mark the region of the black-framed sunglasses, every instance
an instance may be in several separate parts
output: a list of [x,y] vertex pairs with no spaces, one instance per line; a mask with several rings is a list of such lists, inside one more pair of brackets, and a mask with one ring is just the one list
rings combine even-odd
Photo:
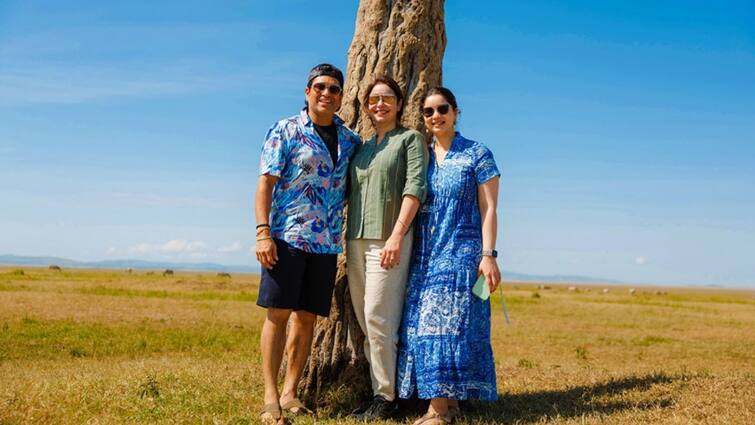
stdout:
[[334,84],[335,85],[327,85],[324,83],[314,83],[313,85],[312,83],[312,88],[318,93],[323,93],[327,88],[327,91],[333,95],[339,95],[343,89],[339,86]]
[[[433,116],[435,112],[436,109],[431,107],[423,107],[422,109],[422,113],[424,117],[429,118]],[[450,109],[450,105],[448,104],[442,104],[437,107],[437,110],[440,115],[444,115],[448,113]]]

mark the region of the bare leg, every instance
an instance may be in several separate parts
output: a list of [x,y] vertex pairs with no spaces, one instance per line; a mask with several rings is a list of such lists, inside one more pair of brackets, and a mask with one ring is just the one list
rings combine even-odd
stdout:
[[284,309],[268,308],[266,317],[261,334],[261,348],[263,373],[265,390],[264,397],[264,404],[277,403],[278,401],[277,378],[281,363],[286,339],[285,335],[287,323],[292,310]]
[[291,327],[286,343],[287,359],[287,366],[286,375],[280,399],[281,405],[296,397],[297,387],[311,350],[314,326],[316,319],[316,315],[305,311],[293,311]]
[[427,412],[432,412],[437,413],[445,416],[448,412],[449,406],[449,399],[443,398],[432,398]]
[[439,415],[449,417],[449,412],[450,402],[454,401],[444,398],[433,398],[430,402],[427,412],[425,415],[414,422],[414,425],[420,424],[425,422],[429,419],[428,416]]

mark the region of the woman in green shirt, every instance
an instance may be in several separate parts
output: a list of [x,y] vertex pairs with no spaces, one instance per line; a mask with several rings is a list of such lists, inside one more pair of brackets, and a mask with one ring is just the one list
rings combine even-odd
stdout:
[[396,365],[398,334],[405,295],[409,262],[412,249],[412,223],[420,204],[425,199],[427,189],[426,178],[428,159],[427,147],[420,132],[399,126],[403,109],[403,94],[400,87],[392,78],[382,76],[377,78],[368,88],[363,104],[369,115],[375,130],[375,135],[360,146],[350,164],[350,187],[347,229],[347,268],[350,294],[357,318],[365,337],[364,350],[369,362],[374,399],[369,408],[359,416],[367,420],[387,419],[396,412],[395,395]]

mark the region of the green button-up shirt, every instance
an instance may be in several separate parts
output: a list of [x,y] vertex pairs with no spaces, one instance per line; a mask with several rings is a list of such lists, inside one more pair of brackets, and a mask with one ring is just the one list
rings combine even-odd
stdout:
[[350,185],[347,230],[347,240],[368,239],[385,240],[390,236],[399,214],[402,201],[404,195],[411,195],[424,202],[427,192],[427,181],[428,151],[422,134],[415,130],[399,127],[387,133],[379,145],[375,136],[363,143],[358,149],[350,164]]

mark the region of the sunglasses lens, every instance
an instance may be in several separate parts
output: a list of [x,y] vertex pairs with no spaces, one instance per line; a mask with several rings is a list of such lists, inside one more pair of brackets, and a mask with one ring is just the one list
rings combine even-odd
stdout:
[[444,115],[448,113],[450,105],[448,104],[444,104],[439,106],[438,105],[437,111],[438,109],[439,114]]
[[323,83],[316,83],[312,85],[314,86],[313,87],[316,92],[321,93],[325,91],[327,89],[331,94],[336,95],[340,94],[342,90],[340,86],[336,85],[325,86],[327,85]]
[[376,105],[382,100],[383,103],[387,105],[391,105],[395,104],[395,96],[391,95],[372,95],[374,96],[369,96],[368,100],[368,104],[371,105]]
[[427,107],[422,109],[422,113],[424,116],[429,118],[430,117],[434,114],[434,109],[430,107]]

